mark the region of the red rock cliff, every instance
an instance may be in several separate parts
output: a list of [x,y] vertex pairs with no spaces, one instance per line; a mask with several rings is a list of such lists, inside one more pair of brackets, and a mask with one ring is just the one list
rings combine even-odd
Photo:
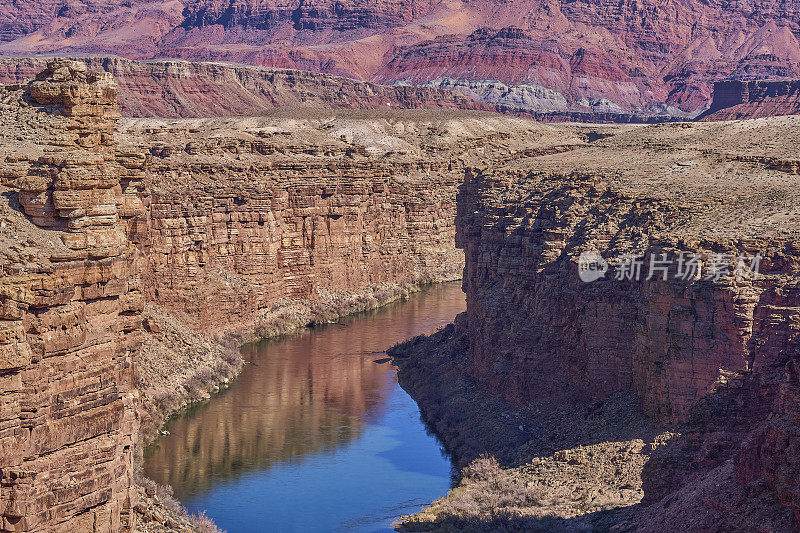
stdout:
[[[643,411],[657,419],[700,424],[676,459],[653,458],[645,474],[645,501],[655,502],[681,485],[681,461],[691,457],[690,475],[718,465],[735,455],[741,480],[766,479],[784,503],[797,509],[797,390],[798,296],[795,279],[798,267],[796,218],[781,214],[798,199],[790,184],[795,174],[796,118],[741,124],[741,129],[720,125],[695,126],[681,125],[634,129],[561,154],[522,160],[504,169],[471,169],[458,197],[457,239],[467,256],[463,286],[467,295],[466,334],[473,377],[514,404],[553,396],[601,402],[616,393],[633,390]],[[676,280],[678,253],[699,254],[707,272],[717,254],[727,254],[726,270],[735,272],[737,256],[762,256],[758,278],[744,268],[740,278]],[[578,276],[578,256],[587,251],[599,253],[612,267],[606,276],[587,284]],[[640,280],[616,279],[614,265],[631,253],[645,256]],[[660,271],[647,280],[651,254],[660,259],[665,252],[673,261],[664,280]]]
[[[525,148],[534,133],[527,122],[485,114],[399,114],[389,111],[342,115],[325,111],[230,119],[182,120],[128,119],[118,125],[117,86],[109,74],[89,74],[84,63],[54,60],[34,82],[0,88],[0,110],[7,126],[2,133],[0,231],[0,531],[115,531],[131,529],[138,514],[133,479],[133,457],[141,426],[159,424],[151,409],[155,393],[172,394],[179,404],[193,394],[185,379],[200,365],[218,369],[220,354],[204,333],[252,330],[270,312],[296,328],[310,319],[296,310],[300,304],[314,318],[328,319],[382,303],[417,284],[459,277],[464,257],[454,246],[455,191],[467,161],[492,160]],[[235,368],[234,357],[224,369],[228,376]]]
[[[132,122],[122,135],[144,144],[139,147],[150,152],[147,174],[149,228],[143,246],[148,266],[145,275],[147,299],[186,316],[201,330],[245,329],[244,325],[282,299],[314,300],[327,291],[357,291],[387,283],[414,284],[460,278],[463,256],[454,247],[455,192],[462,166],[448,156],[426,159],[379,144],[399,141],[371,131],[370,120],[343,121],[334,117],[303,119],[298,116],[290,121],[266,118],[228,121]],[[374,135],[374,147],[361,144]]]
[[135,251],[125,228],[141,206],[129,189],[138,179],[141,160],[115,151],[112,138],[117,113],[117,88],[110,76],[87,74],[84,64],[57,62],[28,86],[0,88],[6,120],[3,134],[3,189],[10,198],[9,186],[18,191],[19,205],[26,218],[4,205],[2,223],[2,277],[0,281],[0,385],[2,392],[0,408],[0,505],[3,531],[116,531],[129,525],[136,418],[133,409],[132,366],[143,299],[133,261]]

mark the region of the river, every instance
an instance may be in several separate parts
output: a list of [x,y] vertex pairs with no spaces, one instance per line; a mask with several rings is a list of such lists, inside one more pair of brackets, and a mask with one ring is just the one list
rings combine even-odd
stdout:
[[155,481],[172,486],[176,497],[193,513],[203,511],[228,533],[268,531],[292,532],[335,531],[375,532],[392,530],[390,524],[400,516],[414,512],[448,492],[455,472],[448,456],[422,423],[417,405],[397,384],[395,369],[386,360],[385,350],[397,343],[423,333],[429,333],[452,321],[466,304],[458,282],[432,286],[402,302],[284,338],[246,346],[243,351],[247,365],[231,387],[168,423],[169,434],[158,439],[145,453],[145,473]]

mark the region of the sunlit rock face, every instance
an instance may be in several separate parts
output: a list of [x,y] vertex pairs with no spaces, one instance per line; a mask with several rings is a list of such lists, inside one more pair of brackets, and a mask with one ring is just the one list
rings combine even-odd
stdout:
[[443,147],[443,154],[424,158],[420,149],[395,133],[396,128],[414,136],[418,125],[354,119],[314,114],[305,118],[263,118],[181,122],[153,121],[128,121],[119,135],[148,154],[148,228],[144,246],[147,260],[146,291],[148,299],[187,318],[197,329],[217,331],[238,328],[283,299],[315,299],[328,291],[355,291],[388,283],[417,284],[460,278],[464,257],[454,246],[455,193],[459,178],[459,163],[450,161],[451,147]]
[[132,406],[136,396],[132,388],[132,362],[141,323],[142,294],[134,266],[136,251],[126,229],[144,211],[135,191],[144,157],[114,150],[117,86],[108,75],[87,74],[84,64],[55,61],[29,86],[2,88],[4,127],[2,138],[4,193],[10,198],[17,196],[6,184],[17,189],[19,204],[6,204],[3,209],[0,341],[0,384],[2,388],[0,450],[2,481],[0,487],[1,529],[11,531],[114,531],[128,527],[130,519],[133,445],[138,425]]

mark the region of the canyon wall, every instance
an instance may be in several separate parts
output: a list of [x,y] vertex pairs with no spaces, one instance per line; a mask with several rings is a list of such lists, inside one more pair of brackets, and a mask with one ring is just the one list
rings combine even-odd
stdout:
[[[89,56],[74,59],[87,63],[91,70],[108,72],[114,76],[119,86],[119,109],[124,116],[187,118],[268,114],[278,108],[381,109],[443,109],[486,110],[548,122],[592,122],[615,123],[663,122],[677,119],[669,114],[638,114],[627,111],[607,100],[597,100],[578,108],[569,107],[560,93],[529,85],[507,86],[497,81],[470,83],[457,80],[441,79],[422,86],[404,84],[386,85],[307,71],[257,67],[224,63],[205,63],[174,60],[137,61],[116,57]],[[0,82],[19,83],[32,77],[46,66],[48,58],[21,57],[17,58],[0,58]]]
[[[500,392],[513,406],[548,397],[600,402],[632,389],[642,410],[655,419],[691,425],[680,452],[667,458],[654,456],[643,474],[645,502],[655,502],[681,486],[687,476],[712,469],[735,456],[738,474],[746,483],[765,478],[785,504],[798,509],[796,468],[798,323],[796,222],[791,213],[799,198],[791,186],[797,173],[797,118],[747,122],[734,129],[723,125],[663,125],[620,132],[566,152],[520,160],[504,167],[468,169],[458,200],[457,239],[467,256],[463,286],[467,296],[467,318],[458,325],[468,341],[469,372],[483,387]],[[596,279],[581,279],[579,257],[588,252],[608,270]],[[703,265],[699,275],[680,276],[678,257],[696,254]],[[632,256],[642,256],[640,276],[621,265]],[[662,269],[649,270],[653,260],[666,260]],[[760,255],[757,276],[751,260]],[[678,466],[688,457],[691,467]]]
[[[118,57],[81,57],[75,59],[86,63],[90,70],[112,74],[119,87],[119,104],[122,115],[137,117],[199,117],[257,115],[282,107],[299,108],[366,109],[410,109],[414,108],[451,109],[492,109],[492,107],[460,94],[437,88],[383,85],[342,77],[305,71],[276,68],[263,68],[221,63],[204,63],[175,60],[135,61]],[[0,83],[19,83],[32,78],[46,67],[49,58],[0,58]]]
[[713,96],[710,108],[699,118],[703,120],[729,120],[784,115],[800,114],[800,80],[791,79],[787,80],[769,80],[747,81],[733,80],[718,82],[714,84]]
[[[445,156],[382,158],[341,139],[353,133],[330,136],[308,128],[330,142],[304,138],[302,128],[286,129],[285,119],[255,121],[248,129],[233,122],[226,130],[195,123],[151,123],[135,137],[117,131],[117,86],[109,73],[89,74],[84,63],[55,60],[34,82],[2,88],[3,115],[9,125],[3,136],[2,296],[2,443],[0,459],[2,531],[117,531],[133,527],[133,460],[141,415],[140,392],[185,387],[171,375],[182,369],[195,355],[151,340],[163,332],[163,320],[150,310],[142,327],[145,302],[172,313],[181,327],[203,332],[243,331],[253,326],[258,313],[289,302],[310,301],[329,318],[382,303],[424,283],[459,277],[464,256],[453,247],[457,170]],[[147,345],[146,365],[139,364]]]
[[[134,525],[133,455],[143,427],[160,422],[141,408],[163,394],[194,390],[191,374],[200,365],[216,368],[223,355],[211,338],[246,331],[265,336],[384,303],[423,283],[463,277],[469,310],[451,329],[466,340],[463,369],[484,389],[499,390],[512,406],[557,397],[600,402],[628,390],[645,412],[658,420],[694,424],[693,434],[672,454],[653,455],[643,473],[645,502],[656,502],[685,485],[683,476],[732,462],[741,483],[766,483],[784,503],[796,508],[797,352],[796,229],[798,118],[784,117],[737,123],[664,124],[655,126],[549,125],[479,112],[293,110],[252,117],[195,119],[119,119],[116,84],[108,74],[90,74],[81,62],[55,61],[33,82],[0,88],[0,110],[7,126],[2,133],[0,328],[0,494],[4,531],[126,530]],[[629,254],[676,254],[697,252],[707,266],[715,253],[761,255],[758,277],[746,268],[735,278],[676,280],[675,264],[647,280],[647,261],[640,280],[613,278],[615,263]],[[591,250],[612,264],[607,276],[587,284],[578,276],[577,257]],[[231,359],[223,376],[240,364]]]
[[[221,61],[322,72],[380,83],[436,84],[446,78],[461,84],[501,82],[516,89],[554,92],[574,111],[589,113],[611,106],[632,114],[686,116],[706,109],[713,83],[721,79],[764,79],[796,77],[800,71],[798,0],[745,2],[690,0],[535,0],[450,2],[438,0],[402,0],[367,2],[224,0],[186,0],[162,2],[147,0],[104,0],[70,3],[45,1],[11,3],[0,8],[0,55],[58,54],[113,54],[135,59],[179,58],[195,61]],[[531,98],[529,110],[542,112],[553,103]],[[496,90],[494,97],[515,97]]]
[[246,331],[266,336],[386,303],[428,282],[459,278],[463,270],[463,254],[454,247],[455,192],[465,165],[522,151],[542,134],[525,121],[481,113],[445,115],[431,113],[296,111],[249,118],[179,120],[119,119],[116,84],[110,75],[89,73],[84,63],[57,60],[31,82],[0,87],[0,112],[3,116],[0,221],[0,391],[0,531],[114,531],[131,529],[142,512],[133,477],[136,446],[175,408],[208,395],[218,381],[232,378],[242,359],[223,350],[213,338]]
[[[147,299],[185,317],[199,330],[244,329],[244,325],[281,299],[317,299],[322,291],[357,291],[383,284],[420,284],[459,278],[464,258],[454,247],[455,192],[461,167],[447,157],[422,158],[395,148],[382,158],[351,139],[370,134],[366,121],[324,126],[329,116],[304,122],[295,114],[294,125],[278,118],[245,121],[129,123],[119,135],[146,141],[139,148],[150,151],[147,173],[149,231],[143,249],[149,265],[144,275]],[[376,150],[387,139],[378,134]],[[143,127],[154,133],[139,135]]]
[[[175,60],[136,61],[119,57],[90,56],[73,59],[85,62],[92,71],[105,71],[114,76],[119,87],[119,103],[121,115],[131,117],[164,117],[175,118],[245,116],[271,113],[280,108],[373,109],[403,109],[484,110],[546,122],[654,123],[693,119],[696,114],[654,109],[634,112],[606,98],[583,99],[578,106],[568,102],[562,93],[536,84],[506,84],[496,80],[471,81],[441,76],[420,85],[385,85],[314,72],[219,63],[206,63]],[[723,120],[794,114],[800,111],[797,101],[798,82],[788,79],[769,81],[748,81],[732,80],[715,83],[710,108],[697,117],[703,120]],[[0,83],[23,83],[45,68],[49,59],[41,57],[0,58]]]
[[[674,237],[677,222],[686,222],[686,205],[671,205],[653,198],[626,198],[597,177],[568,174],[561,177],[517,176],[496,178],[489,172],[475,176],[469,173],[462,195],[461,233],[468,260],[464,287],[469,299],[468,320],[476,374],[501,388],[508,399],[523,400],[538,395],[572,394],[597,400],[634,387],[645,412],[660,418],[680,418],[700,399],[725,382],[725,372],[749,371],[758,359],[750,346],[755,328],[754,315],[768,312],[769,307],[760,307],[766,288],[759,283],[743,282],[728,286],[655,279],[636,282],[611,278],[585,284],[578,275],[576,259],[581,252],[594,251],[613,263],[628,253],[652,255],[704,252],[704,262],[720,245],[711,240],[704,251]],[[725,251],[735,257],[763,250],[762,242],[744,240]],[[777,353],[759,354],[767,360],[786,358],[781,344]],[[587,218],[602,221],[601,229],[587,228]],[[641,232],[644,226],[650,230],[631,243],[629,234]],[[766,339],[752,339],[757,346]]]
[[114,150],[113,128],[117,118],[116,87],[108,75],[87,74],[83,65],[60,64],[26,87],[0,88],[4,120],[2,150],[3,208],[1,245],[2,255],[0,342],[0,428],[0,502],[2,531],[115,531],[130,525],[133,450],[137,429],[133,383],[133,360],[141,327],[142,289],[134,264],[136,253],[128,229],[143,212],[135,190],[144,158]]

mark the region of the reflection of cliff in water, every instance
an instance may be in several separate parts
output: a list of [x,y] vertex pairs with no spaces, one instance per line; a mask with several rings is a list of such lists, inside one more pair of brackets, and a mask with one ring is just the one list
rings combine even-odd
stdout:
[[172,436],[161,440],[149,450],[146,465],[147,474],[159,483],[172,485],[179,499],[185,492],[203,491],[216,481],[327,450],[352,441],[360,435],[365,421],[371,420],[385,404],[385,395],[390,392],[394,371],[389,365],[374,364],[375,339],[353,329],[332,325],[282,341],[249,346],[245,350],[245,359],[251,363],[232,388],[210,402],[173,422],[169,427]]

